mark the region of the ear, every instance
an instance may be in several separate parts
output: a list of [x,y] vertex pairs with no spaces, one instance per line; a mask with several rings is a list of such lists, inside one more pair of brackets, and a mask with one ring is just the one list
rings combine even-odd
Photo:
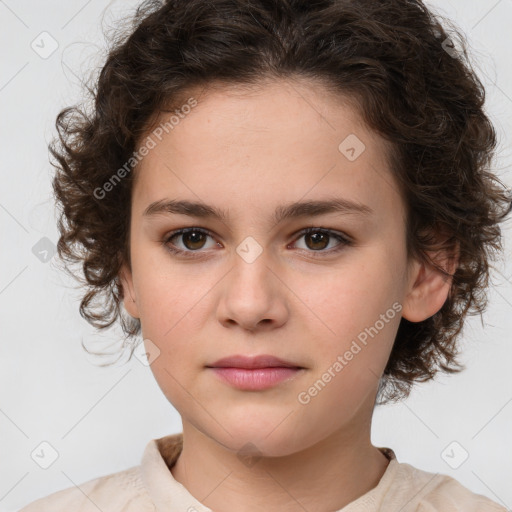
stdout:
[[416,259],[412,261],[409,271],[409,276],[406,294],[403,305],[402,316],[412,322],[420,322],[432,316],[441,309],[449,295],[452,283],[452,278],[458,266],[460,251],[460,244],[457,242],[455,249],[452,253],[446,250],[437,251],[427,253],[432,261],[451,275],[446,276],[431,264],[422,262]]
[[133,280],[131,271],[126,264],[123,264],[119,273],[119,280],[122,286],[123,296],[123,303],[126,310],[133,318],[140,318],[140,317],[136,301],[136,296],[133,284]]

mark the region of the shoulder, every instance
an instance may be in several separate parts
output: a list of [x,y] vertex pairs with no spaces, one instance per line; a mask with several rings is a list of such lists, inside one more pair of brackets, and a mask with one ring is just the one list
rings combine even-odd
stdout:
[[[398,492],[394,496],[400,496],[410,502],[404,507],[404,512],[408,511],[421,512],[507,512],[507,509],[487,497],[473,492],[451,477],[443,474],[424,471],[405,463],[399,463],[395,481]],[[406,496],[405,489],[408,489],[409,496]]]
[[105,512],[154,512],[154,507],[140,477],[140,467],[136,466],[119,472],[93,479],[79,485],[61,490],[33,502],[22,508],[19,512],[79,512],[97,512],[101,510]]

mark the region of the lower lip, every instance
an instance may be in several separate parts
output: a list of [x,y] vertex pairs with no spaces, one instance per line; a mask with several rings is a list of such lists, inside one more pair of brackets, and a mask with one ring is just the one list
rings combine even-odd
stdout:
[[244,390],[262,390],[270,388],[282,382],[294,377],[302,370],[301,368],[279,367],[272,367],[251,369],[228,367],[217,367],[211,368],[222,380],[239,389]]

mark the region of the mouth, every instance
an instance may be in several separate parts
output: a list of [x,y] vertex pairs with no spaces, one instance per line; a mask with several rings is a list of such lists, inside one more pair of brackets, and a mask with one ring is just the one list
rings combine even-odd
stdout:
[[279,384],[289,380],[304,372],[305,368],[293,362],[268,355],[261,355],[252,357],[236,355],[221,359],[205,367],[211,369],[218,378],[225,383],[242,390],[246,390],[257,391],[271,388]]

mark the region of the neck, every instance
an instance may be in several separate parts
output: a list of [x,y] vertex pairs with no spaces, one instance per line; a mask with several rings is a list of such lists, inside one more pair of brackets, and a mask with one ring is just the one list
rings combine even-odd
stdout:
[[175,479],[186,487],[195,498],[216,512],[254,512],[263,510],[285,512],[325,512],[340,509],[377,486],[387,467],[389,461],[381,451],[371,445],[369,429],[355,437],[344,432],[336,432],[313,445],[286,456],[268,457],[240,458],[238,453],[225,447],[184,421],[183,426],[183,450],[171,471]]

